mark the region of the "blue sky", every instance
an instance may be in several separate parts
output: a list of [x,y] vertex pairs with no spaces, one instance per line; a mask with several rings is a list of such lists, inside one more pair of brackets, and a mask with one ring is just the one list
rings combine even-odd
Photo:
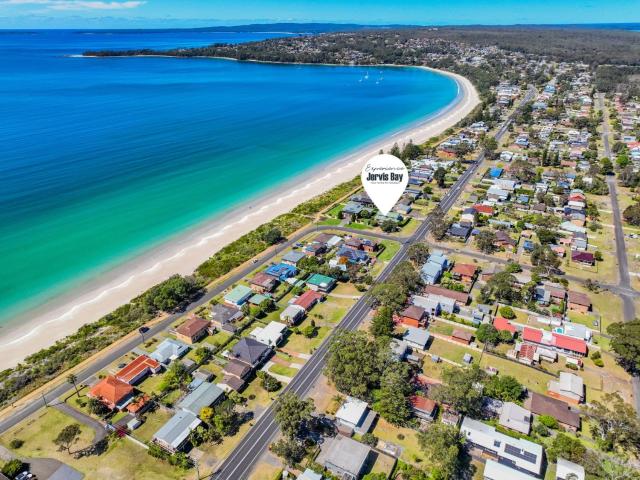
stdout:
[[640,0],[542,0],[534,1],[512,0],[452,0],[445,2],[437,0],[181,0],[0,0],[0,28],[72,28],[95,27],[110,28],[180,26],[228,25],[244,23],[287,22],[349,22],[375,24],[388,23],[440,24],[582,23],[640,22]]

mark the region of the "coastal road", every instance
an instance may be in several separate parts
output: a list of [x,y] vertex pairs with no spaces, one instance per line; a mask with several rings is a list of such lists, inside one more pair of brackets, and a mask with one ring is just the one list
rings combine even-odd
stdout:
[[[633,297],[637,296],[638,292],[632,288],[630,281],[627,252],[617,194],[617,184],[615,176],[608,176],[607,181],[610,194],[615,237],[616,253],[618,268],[618,287],[625,291],[620,294],[623,304],[623,313],[625,322],[631,321],[636,318],[636,311]],[[604,94],[599,92],[598,97],[599,108],[603,113],[603,130],[602,137],[605,156],[613,162],[613,157],[609,140],[610,132],[610,125],[608,112],[605,107],[604,98]],[[640,415],[640,379],[636,376],[632,376],[632,382],[634,401],[637,415]]]
[[[195,309],[205,304],[259,267],[273,260],[284,249],[289,248],[306,236],[316,231],[339,231],[386,240],[392,240],[403,244],[409,241],[409,237],[400,237],[381,233],[369,232],[337,226],[322,226],[318,225],[309,227],[297,233],[275,248],[270,250],[255,257],[255,261],[241,268],[232,275],[190,304],[183,310],[173,314],[152,326],[145,334],[145,338],[149,338],[165,330],[188,311]],[[45,403],[49,406],[54,406],[60,403],[58,399],[70,389],[70,385],[63,381],[61,385],[54,387],[39,397],[31,401],[23,407],[15,410],[0,420],[0,434],[16,425],[40,409],[45,407]],[[141,345],[144,341],[141,336],[136,336],[121,343],[107,354],[97,359],[76,375],[78,384],[87,383],[101,371],[118,359]]]
[[[270,405],[255,423],[231,454],[225,459],[216,472],[208,477],[218,480],[237,480],[247,478],[260,456],[278,433],[278,427],[275,421],[273,405]],[[335,328],[281,393],[292,392],[301,397],[305,396],[321,375],[327,357],[329,345],[335,333]],[[426,237],[433,223],[431,214],[418,228],[407,242],[403,243],[401,249],[385,268],[376,282],[384,282],[397,265],[408,258],[408,249],[411,244],[421,241]],[[462,174],[441,199],[440,208],[444,214],[450,209],[459,197],[466,184],[475,173],[485,157],[483,151],[469,169]],[[360,298],[336,328],[353,332],[371,311],[368,295]],[[494,135],[498,140],[504,135],[518,110],[517,108]],[[520,103],[519,108],[532,99],[536,90],[530,89]]]

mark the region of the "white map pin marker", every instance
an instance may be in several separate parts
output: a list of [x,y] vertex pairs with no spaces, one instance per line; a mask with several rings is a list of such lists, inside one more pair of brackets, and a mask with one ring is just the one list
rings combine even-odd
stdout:
[[382,214],[385,215],[390,211],[405,191],[408,181],[409,174],[407,169],[403,162],[398,158],[389,154],[381,154],[375,156],[368,161],[362,169],[361,180],[366,192]]

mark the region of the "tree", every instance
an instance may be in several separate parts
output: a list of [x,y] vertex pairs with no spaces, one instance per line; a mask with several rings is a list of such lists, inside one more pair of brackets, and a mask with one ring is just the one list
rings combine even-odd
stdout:
[[237,431],[239,419],[237,412],[235,410],[235,403],[230,399],[226,399],[214,408],[213,426],[218,431],[220,435],[225,436],[231,435]]
[[159,388],[161,392],[164,392],[184,387],[187,383],[189,376],[185,366],[180,361],[176,361],[171,363],[160,383]]
[[412,415],[412,411],[408,402],[408,397],[412,390],[410,382],[411,374],[411,369],[408,364],[401,362],[392,362],[385,370],[381,378],[377,401],[374,404],[374,409],[387,421],[395,425],[405,425]]
[[197,363],[201,365],[205,363],[210,359],[212,355],[212,351],[208,347],[204,346],[199,346],[193,353],[194,359]]
[[541,415],[538,417],[538,421],[543,425],[548,428],[554,429],[558,429],[559,427],[559,423],[557,419],[552,416],[548,415]]
[[586,448],[580,440],[571,437],[563,433],[558,433],[555,437],[546,451],[548,459],[553,462],[557,462],[558,457],[577,463],[581,463],[586,452]]
[[101,417],[107,414],[110,410],[103,402],[98,399],[94,398],[89,398],[87,404],[87,408],[90,414],[96,415]]
[[260,378],[261,382],[261,386],[268,392],[273,392],[279,390],[282,386],[281,382],[274,377],[263,371],[259,371],[257,374],[258,378]]
[[376,305],[385,306],[389,307],[394,311],[400,310],[407,300],[407,294],[402,286],[390,283],[381,283],[373,286],[369,292]]
[[481,342],[488,345],[494,346],[500,343],[500,333],[492,324],[484,323],[477,328],[476,333],[476,339]]
[[561,262],[560,258],[551,249],[548,245],[538,245],[536,244],[531,254],[531,260],[532,264],[540,269],[545,276],[550,276],[553,272],[557,270]]
[[487,283],[488,292],[494,295],[499,300],[510,303],[520,300],[521,296],[519,291],[513,288],[513,286],[516,282],[516,278],[511,274],[505,271],[501,271],[493,275]]
[[481,230],[475,237],[475,242],[479,250],[484,253],[491,254],[495,249],[496,235],[493,231],[489,230]]
[[279,397],[274,405],[276,423],[278,424],[284,436],[291,440],[298,437],[302,429],[311,418],[311,413],[316,409],[312,399],[302,400],[295,393],[287,392]]
[[443,383],[434,389],[434,400],[450,405],[455,411],[473,416],[478,414],[481,409],[482,401],[482,383],[487,375],[480,369],[478,365],[474,364],[470,368],[464,369],[454,367],[444,366],[442,375]]
[[614,169],[612,161],[608,158],[605,157],[600,160],[600,173],[603,175],[611,175],[614,173]]
[[210,424],[212,421],[214,417],[215,413],[213,408],[209,406],[205,407],[204,407],[200,410],[200,414],[199,416],[202,421],[208,424]]
[[298,441],[288,438],[283,438],[273,443],[270,446],[271,451],[278,456],[283,459],[288,466],[293,467],[303,459],[306,453],[304,446]]
[[626,208],[623,212],[623,217],[625,221],[632,225],[636,226],[640,226],[640,203],[634,203]]
[[394,329],[393,312],[391,308],[387,306],[382,306],[377,309],[370,326],[370,332],[374,337],[391,336]]
[[270,245],[273,245],[281,241],[282,237],[282,232],[277,228],[272,228],[264,232],[264,233],[262,237],[263,241]]
[[557,232],[548,228],[539,228],[536,230],[536,234],[541,244],[554,244],[557,239]]
[[389,276],[387,281],[392,284],[400,285],[407,294],[417,291],[422,285],[422,281],[420,275],[411,262],[403,261],[396,266]]
[[394,232],[398,229],[398,223],[393,220],[389,219],[385,219],[380,225],[380,229],[381,228],[383,232],[389,233]]
[[10,460],[3,465],[1,472],[7,477],[12,479],[22,472],[26,465],[19,459],[15,458],[15,459]]
[[148,290],[143,296],[143,301],[148,311],[153,312],[160,311],[171,311],[194,295],[200,288],[195,278],[191,276],[185,277],[179,275],[175,275]]
[[462,464],[461,459],[462,451],[464,440],[461,434],[457,428],[453,426],[440,423],[434,423],[425,430],[418,433],[418,442],[427,459],[427,463],[432,466],[431,478],[436,479],[447,479],[456,478]]
[[382,371],[389,360],[389,353],[388,348],[383,352],[379,345],[368,337],[367,333],[360,331],[351,332],[338,329],[329,346],[328,358],[325,369],[325,373],[339,391],[360,398],[366,398],[370,390],[378,385]]
[[65,450],[70,454],[70,449],[73,444],[77,441],[81,432],[81,427],[77,424],[72,424],[66,426],[62,429],[54,440],[54,444],[58,446],[59,450]]
[[634,452],[635,456],[640,450],[640,422],[634,408],[623,400],[619,393],[606,393],[601,401],[592,401],[587,411],[591,421],[591,433],[602,450],[609,451],[619,448],[627,452]]
[[628,371],[634,374],[640,371],[640,320],[636,319],[625,323],[621,322],[613,323],[607,328],[607,332],[611,337],[611,346],[616,355],[617,360],[620,365]]
[[509,306],[504,306],[500,307],[499,312],[501,316],[507,319],[513,319],[517,316],[516,315],[513,309]]
[[509,375],[496,375],[489,378],[489,379],[485,385],[485,394],[491,397],[507,402],[515,402],[521,399],[524,392],[524,388],[517,379]]
[[522,268],[520,264],[516,262],[510,261],[505,265],[505,267],[504,271],[508,272],[509,273],[517,273],[522,272]]
[[412,140],[408,140],[410,141],[404,145],[400,158],[405,162],[417,159],[422,153],[421,148],[417,145],[414,144]]
[[438,167],[435,172],[434,171],[433,177],[436,181],[438,186],[441,188],[445,188],[446,186],[446,181],[445,183],[446,175],[446,170],[442,167]]
[[78,398],[80,397],[79,392],[77,385],[77,376],[72,373],[66,376],[67,383],[68,383],[74,386],[76,394]]
[[427,244],[423,243],[414,243],[409,246],[408,251],[408,257],[416,266],[420,266],[424,264],[427,260],[429,256],[429,248]]

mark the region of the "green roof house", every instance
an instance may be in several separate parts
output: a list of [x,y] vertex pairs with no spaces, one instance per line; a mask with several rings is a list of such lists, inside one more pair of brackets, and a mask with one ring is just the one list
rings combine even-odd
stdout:
[[324,275],[316,273],[311,276],[306,282],[310,289],[315,291],[326,292],[330,291],[335,285],[336,281],[334,278]]
[[250,287],[243,285],[238,285],[227,294],[224,297],[224,302],[230,305],[233,305],[239,307],[243,305],[254,293]]

